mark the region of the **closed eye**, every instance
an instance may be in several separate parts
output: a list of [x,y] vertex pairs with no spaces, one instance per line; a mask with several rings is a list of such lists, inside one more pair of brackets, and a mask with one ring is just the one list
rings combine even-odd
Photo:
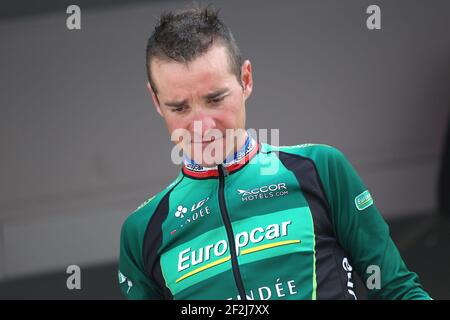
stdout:
[[186,106],[180,106],[176,107],[171,107],[170,109],[171,111],[176,113],[180,113],[186,110]]
[[218,97],[208,100],[211,102],[215,104],[220,102],[224,100],[226,96],[227,95],[223,95],[223,96]]

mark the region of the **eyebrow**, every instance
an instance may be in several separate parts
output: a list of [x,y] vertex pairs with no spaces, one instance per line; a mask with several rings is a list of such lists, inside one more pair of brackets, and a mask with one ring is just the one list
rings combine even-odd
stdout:
[[228,91],[228,88],[221,88],[214,91],[213,92],[206,95],[204,97],[205,100],[210,100],[220,96]]
[[[220,88],[208,94],[203,97],[206,100],[211,100],[225,93],[230,89],[226,88]],[[173,101],[165,102],[164,104],[169,107],[181,107],[187,104],[187,99],[180,101]]]

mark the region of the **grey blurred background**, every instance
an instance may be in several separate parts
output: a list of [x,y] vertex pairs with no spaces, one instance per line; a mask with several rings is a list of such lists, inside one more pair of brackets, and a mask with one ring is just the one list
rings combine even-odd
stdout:
[[[171,143],[163,122],[155,111],[147,92],[144,54],[146,42],[160,13],[166,10],[189,7],[190,1],[153,1],[87,0],[74,1],[2,1],[0,20],[0,299],[122,299],[117,284],[117,265],[120,229],[123,221],[140,203],[161,190],[177,176],[179,168],[170,162]],[[450,107],[450,1],[376,1],[354,0],[287,1],[229,0],[196,3],[211,3],[221,9],[220,15],[231,28],[245,57],[252,61],[254,74],[254,92],[247,105],[248,128],[280,128],[280,144],[321,143],[335,146],[346,154],[370,189],[378,207],[391,227],[392,235],[409,268],[418,273],[424,286],[435,299],[450,299],[449,219],[438,202],[438,188],[444,167],[443,157]],[[66,268],[74,263],[82,269],[82,290],[66,289]],[[68,30],[66,9],[71,3],[81,6],[81,30]],[[368,30],[366,8],[373,3],[381,7],[381,30]]]

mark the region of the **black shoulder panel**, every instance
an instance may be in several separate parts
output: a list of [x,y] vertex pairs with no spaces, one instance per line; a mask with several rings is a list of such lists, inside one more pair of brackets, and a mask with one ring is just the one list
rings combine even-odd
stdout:
[[278,156],[283,165],[294,174],[298,182],[302,192],[309,206],[313,218],[315,238],[316,264],[316,271],[317,287],[316,296],[318,300],[327,299],[346,299],[345,280],[346,275],[341,266],[341,262],[345,255],[342,249],[338,244],[332,225],[330,207],[315,164],[313,160],[299,155],[279,151]]
[[161,294],[168,300],[172,300],[173,296],[168,288],[166,287],[164,277],[163,278],[160,262],[160,258],[158,254],[158,250],[162,244],[162,223],[166,220],[168,215],[170,194],[174,189],[183,179],[183,178],[178,182],[163,197],[158,205],[147,226],[145,233],[142,250],[144,267],[148,274],[148,276],[155,280],[161,289]]

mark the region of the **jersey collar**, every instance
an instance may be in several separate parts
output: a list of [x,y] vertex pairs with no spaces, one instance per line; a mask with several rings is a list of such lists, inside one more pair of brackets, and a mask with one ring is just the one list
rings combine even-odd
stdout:
[[[236,152],[225,159],[222,165],[226,170],[229,173],[235,172],[241,168],[246,164],[257,154],[259,149],[259,145],[255,139],[253,139],[247,132],[247,137],[245,142],[243,146]],[[185,156],[184,155],[183,161],[184,163],[182,169],[183,174],[193,178],[205,178],[218,177],[219,175],[218,166],[208,167],[204,167],[198,164],[192,160]]]

